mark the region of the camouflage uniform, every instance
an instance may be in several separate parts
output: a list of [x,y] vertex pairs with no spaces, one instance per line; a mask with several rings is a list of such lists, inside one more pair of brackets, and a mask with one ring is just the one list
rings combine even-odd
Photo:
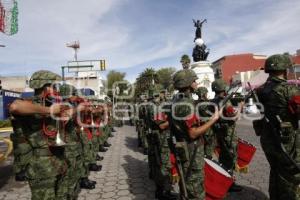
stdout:
[[[226,170],[230,170],[232,174],[235,167],[235,165],[237,157],[237,144],[238,140],[235,129],[236,124],[234,120],[231,120],[219,119],[217,123],[212,128],[215,136],[217,139],[217,143],[220,150],[219,155],[219,161],[223,166]],[[223,80],[220,79],[216,80],[212,83],[212,90],[216,93],[215,98],[211,101],[214,103],[218,105],[219,106],[222,102],[224,100],[225,96],[223,97],[218,94],[221,92],[225,92],[227,86],[226,84]],[[232,107],[230,102],[229,101],[225,104],[223,115],[229,117],[227,114],[228,110],[232,110]]]
[[18,181],[25,181],[26,179],[26,169],[33,155],[32,148],[28,141],[27,142],[26,136],[23,132],[22,125],[18,117],[11,116],[11,122],[13,129],[13,133],[11,133],[10,138],[13,143],[13,156],[14,154],[13,169],[15,175],[16,173],[15,179]]
[[[64,147],[55,146],[55,137],[45,137],[45,129],[43,129],[43,124],[48,129],[56,131],[55,122],[52,118],[34,114],[36,115],[24,116],[13,116],[20,122],[25,139],[30,145],[32,149],[32,156],[27,166],[26,173],[31,191],[32,200],[49,199],[60,199],[63,195],[58,192],[61,191],[61,182],[67,168],[64,159]],[[33,74],[30,80],[30,87],[34,89],[43,89],[45,84],[50,84],[57,80],[60,80],[60,76],[49,71],[41,70]],[[38,95],[34,95],[32,102],[35,104],[45,105],[45,101]]]
[[[65,194],[64,198],[69,199],[76,199],[78,194],[80,190],[79,182],[81,178],[82,174],[83,162],[82,151],[82,146],[80,142],[80,137],[77,133],[75,119],[71,118],[64,126],[64,133],[63,137],[66,143],[64,154],[65,159],[68,166],[68,170],[62,181],[63,189],[60,193]],[[75,87],[67,84],[65,84],[60,87],[60,95],[64,98],[68,98],[77,95]],[[75,104],[71,106],[76,106]]]
[[160,165],[158,167],[158,175],[156,180],[157,184],[156,198],[161,199],[176,199],[174,195],[171,194],[172,184],[171,179],[172,181],[172,176],[171,171],[172,172],[171,153],[169,144],[170,140],[170,130],[168,126],[164,129],[160,128],[160,124],[161,125],[168,123],[168,117],[169,113],[167,113],[170,108],[171,104],[171,102],[166,102],[166,100],[164,96],[159,99],[160,100],[159,105],[157,101],[157,105],[159,109],[161,105],[162,110],[158,109],[156,115],[152,116],[154,117],[154,123],[159,132],[159,139],[158,137],[159,142],[158,146],[159,156]]
[[[204,143],[202,135],[196,139],[191,139],[188,133],[190,128],[194,127],[198,127],[200,122],[198,118],[196,117],[196,113],[190,109],[186,104],[194,106],[194,101],[192,98],[192,94],[184,88],[189,88],[192,84],[197,78],[195,72],[191,70],[186,69],[176,72],[173,78],[175,89],[183,90],[176,94],[173,100],[172,109],[173,113],[171,121],[171,134],[175,135],[177,142],[183,143],[185,147],[180,151],[185,153],[180,154],[180,160],[183,166],[183,175],[187,177],[187,173],[190,173],[189,177],[185,179],[188,196],[188,199],[197,199],[197,200],[205,198],[205,193],[203,184],[204,180],[203,168],[204,166]],[[191,157],[195,152],[195,158],[191,164]],[[180,120],[173,117],[174,116],[184,118]]]
[[[259,100],[264,106],[265,112],[265,117],[269,120],[269,124],[265,119],[262,127],[263,129],[261,136],[261,145],[270,164],[269,194],[271,200],[282,200],[286,199],[293,200],[299,200],[300,198],[299,186],[300,180],[300,174],[299,170],[292,170],[294,165],[284,156],[287,155],[299,165],[300,159],[299,149],[300,149],[298,125],[297,116],[293,115],[289,110],[289,100],[291,100],[293,96],[300,94],[299,88],[292,85],[288,85],[286,80],[272,74],[274,72],[280,72],[285,73],[287,68],[292,65],[289,58],[283,55],[273,55],[266,60],[265,67],[265,71],[271,74],[264,85],[259,88],[257,92]],[[286,155],[280,147],[280,143],[286,148]],[[277,116],[283,121],[280,123],[276,116]],[[280,130],[282,134],[280,136],[278,130]]]
[[[207,99],[207,95],[208,91],[206,87],[199,87],[195,92],[195,93],[198,97],[198,100],[195,101],[196,106],[198,106],[198,110],[200,118],[204,117],[207,118],[211,116],[207,113],[207,109],[210,107],[207,105],[200,105],[201,103],[205,103],[210,101]],[[204,146],[205,154],[208,158],[212,158],[216,144],[216,139],[212,129],[210,128],[205,134],[203,137],[204,137]]]

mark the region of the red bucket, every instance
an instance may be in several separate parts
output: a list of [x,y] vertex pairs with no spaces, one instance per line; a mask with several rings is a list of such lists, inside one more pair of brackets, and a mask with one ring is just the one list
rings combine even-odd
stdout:
[[215,199],[223,199],[227,193],[231,185],[233,184],[234,180],[230,174],[217,163],[211,160],[204,158],[205,162],[204,169],[205,174],[204,185],[206,193],[206,200]]
[[248,166],[252,159],[256,150],[256,147],[249,143],[239,138],[238,141],[237,151],[238,157],[237,163],[240,168],[242,168]]

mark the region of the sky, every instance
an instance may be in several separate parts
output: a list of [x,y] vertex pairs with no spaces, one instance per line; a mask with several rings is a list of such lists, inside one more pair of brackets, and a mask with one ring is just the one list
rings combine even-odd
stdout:
[[19,0],[19,32],[11,37],[0,33],[0,44],[7,46],[0,49],[0,76],[17,75],[29,75],[38,70],[45,69],[60,73],[61,67],[74,58],[74,53],[72,49],[66,47],[66,43],[79,40],[81,45],[78,54],[78,60],[86,60],[105,59],[107,64],[107,71],[102,74],[104,78],[109,70],[116,70],[126,73],[126,79],[132,82],[146,67],[152,67],[156,69],[163,67],[172,67],[181,69],[180,58],[183,54],[187,54],[191,57],[194,44],[195,27],[191,19],[207,19],[207,23],[203,24],[202,35],[204,40],[210,51],[208,60],[212,62],[225,55],[248,53],[267,55],[286,52],[293,54],[300,48],[300,29],[299,22],[300,0],[212,0],[208,1],[202,0],[84,0]]

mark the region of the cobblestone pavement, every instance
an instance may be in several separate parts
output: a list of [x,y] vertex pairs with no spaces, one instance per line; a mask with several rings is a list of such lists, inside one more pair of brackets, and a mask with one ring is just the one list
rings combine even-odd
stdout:
[[[141,153],[141,149],[137,148],[136,134],[133,127],[129,126],[125,126],[121,128],[116,128],[117,132],[114,137],[108,140],[112,145],[104,155],[104,160],[99,163],[103,165],[102,171],[98,172],[92,172],[90,178],[97,181],[96,189],[92,190],[82,190],[79,196],[79,200],[108,199],[128,200],[132,199],[136,200],[141,199],[150,200],[155,199],[154,194],[155,188],[153,182],[148,179],[148,171],[147,158]],[[245,187],[241,193],[229,194],[226,200],[263,200],[267,198],[269,167],[264,155],[259,144],[259,138],[256,137],[251,127],[251,123],[246,121],[242,120],[237,127],[238,135],[243,139],[253,144],[257,147],[257,151],[251,164],[248,174],[236,175],[237,182]],[[8,200],[13,199],[23,200],[30,199],[30,193],[28,184],[15,182],[12,177],[12,158],[0,167],[0,199]]]

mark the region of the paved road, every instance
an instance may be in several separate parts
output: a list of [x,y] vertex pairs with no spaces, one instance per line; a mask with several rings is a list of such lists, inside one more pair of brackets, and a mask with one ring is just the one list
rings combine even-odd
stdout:
[[[97,181],[96,189],[92,190],[82,190],[78,199],[84,200],[103,199],[118,199],[122,200],[131,199],[145,199],[150,200],[154,199],[154,194],[155,188],[153,182],[148,179],[148,172],[147,159],[137,147],[136,134],[133,127],[129,126],[125,126],[121,128],[116,128],[117,132],[113,138],[109,141],[112,145],[107,152],[103,154],[105,158],[101,163],[103,166],[103,170],[96,173],[91,173],[90,178]],[[267,194],[269,166],[260,147],[258,138],[255,136],[250,123],[245,121],[240,121],[237,129],[239,136],[257,146],[258,148],[248,174],[236,175],[237,182],[245,186],[245,190],[242,192],[228,195],[227,200],[262,200],[267,199]],[[16,199],[21,200],[30,199],[30,192],[27,183],[18,183],[13,180],[11,176],[12,172],[11,163],[11,159],[0,167],[0,199]]]

